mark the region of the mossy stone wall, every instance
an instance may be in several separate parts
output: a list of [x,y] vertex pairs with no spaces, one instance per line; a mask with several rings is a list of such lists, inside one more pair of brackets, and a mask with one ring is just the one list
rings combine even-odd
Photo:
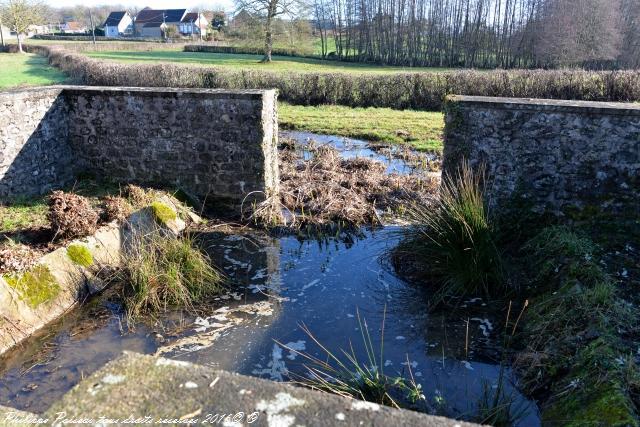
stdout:
[[108,179],[177,188],[196,196],[227,201],[237,207],[248,194],[253,194],[252,200],[261,199],[278,191],[276,91],[272,90],[236,90],[96,87],[74,86],[57,86],[22,90],[0,94],[0,199],[44,193],[72,181],[78,172],[89,172]]
[[62,186],[73,181],[77,170],[73,151],[68,143],[68,107],[60,89],[39,88],[0,92],[0,202],[18,196],[28,196],[42,194]]
[[474,166],[485,165],[487,177],[487,196],[494,208],[516,195],[526,198],[536,210],[560,214],[597,207],[599,211],[623,211],[640,213],[640,104],[543,100],[529,99],[454,96],[447,98],[445,113],[445,139],[443,173],[453,177],[464,157]]

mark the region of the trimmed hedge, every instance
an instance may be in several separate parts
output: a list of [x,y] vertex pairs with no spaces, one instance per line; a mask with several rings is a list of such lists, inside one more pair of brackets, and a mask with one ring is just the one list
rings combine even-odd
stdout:
[[445,96],[449,94],[489,96],[623,102],[640,101],[640,71],[526,70],[512,70],[478,71],[470,70],[443,72],[406,72],[390,74],[366,74],[290,72],[286,73],[257,70],[243,70],[220,67],[186,66],[167,63],[151,64],[127,64],[93,59],[57,46],[26,46],[29,51],[48,56],[49,62],[67,73],[78,82],[89,85],[120,86],[181,87],[193,87],[235,89],[277,88],[280,99],[296,105],[336,104],[357,107],[382,107],[438,111],[442,109]]
[[[264,55],[264,47],[236,46],[199,45],[194,44],[184,46],[184,51],[187,52],[213,53],[234,54]],[[272,48],[272,55],[277,56],[285,56],[306,58],[319,59],[324,59],[319,55],[306,55],[299,52],[299,50],[293,49]]]
[[[66,35],[34,35],[31,39],[42,40],[67,41],[93,41],[92,35],[80,34],[70,34]],[[95,36],[96,41],[130,42],[164,43],[164,40],[159,38],[124,37]]]

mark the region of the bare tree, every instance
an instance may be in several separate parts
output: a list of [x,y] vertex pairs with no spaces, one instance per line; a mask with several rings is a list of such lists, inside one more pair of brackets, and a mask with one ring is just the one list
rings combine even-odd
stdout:
[[7,24],[12,31],[16,32],[19,52],[23,53],[22,42],[21,36],[26,34],[30,25],[42,24],[46,6],[42,3],[36,0],[8,0],[0,4],[0,9],[1,21]]
[[263,18],[264,32],[264,56],[261,62],[271,62],[272,58],[273,38],[273,26],[275,18],[281,15],[288,15],[290,19],[301,13],[305,8],[304,0],[235,0],[235,4],[238,11],[244,10],[249,13]]

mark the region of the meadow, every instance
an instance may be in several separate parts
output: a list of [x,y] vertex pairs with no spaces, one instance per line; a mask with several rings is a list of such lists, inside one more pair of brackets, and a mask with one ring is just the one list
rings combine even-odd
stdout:
[[21,55],[5,53],[0,53],[0,89],[4,89],[28,85],[44,85],[60,83],[66,80],[66,75],[58,69],[49,65],[48,64],[47,58],[33,54],[27,54]]
[[182,64],[225,67],[235,69],[259,70],[285,72],[291,71],[300,72],[330,72],[353,73],[367,73],[384,74],[402,72],[433,72],[449,70],[444,68],[411,68],[349,62],[334,61],[309,58],[286,56],[273,56],[273,61],[267,64],[261,63],[262,55],[215,53],[185,52],[174,49],[166,50],[157,50],[151,51],[105,51],[85,52],[88,56],[93,58],[128,63],[154,63],[165,62]]

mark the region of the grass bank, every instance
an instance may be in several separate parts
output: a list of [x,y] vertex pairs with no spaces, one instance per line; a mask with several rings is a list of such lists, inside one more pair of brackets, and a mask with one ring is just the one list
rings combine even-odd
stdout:
[[489,215],[477,190],[481,187],[463,171],[453,190],[445,188],[435,203],[417,204],[409,211],[408,218],[414,225],[407,230],[404,242],[393,251],[394,264],[400,273],[418,285],[426,287],[430,296],[426,304],[456,306],[468,298],[483,297],[487,304],[504,306],[511,313],[522,311],[514,325],[506,324],[503,333],[514,337],[513,345],[507,346],[503,364],[510,360],[521,375],[520,385],[525,393],[539,401],[544,424],[577,426],[588,425],[638,426],[640,398],[640,358],[637,353],[640,319],[637,293],[632,291],[640,280],[637,259],[640,237],[637,218],[586,212],[568,220],[531,214],[531,210],[524,206],[503,207],[501,216]]
[[387,108],[352,108],[333,105],[311,106],[296,106],[281,102],[278,108],[279,122],[281,129],[297,130],[330,135],[336,135],[372,141],[388,143],[407,143],[419,150],[440,152],[442,148],[442,134],[444,126],[443,114],[438,112],[427,112],[407,110],[403,111],[394,110]]
[[60,83],[65,81],[67,77],[61,70],[48,64],[47,58],[33,54],[20,54],[0,53],[0,89],[6,89],[14,87],[30,85],[44,85]]

